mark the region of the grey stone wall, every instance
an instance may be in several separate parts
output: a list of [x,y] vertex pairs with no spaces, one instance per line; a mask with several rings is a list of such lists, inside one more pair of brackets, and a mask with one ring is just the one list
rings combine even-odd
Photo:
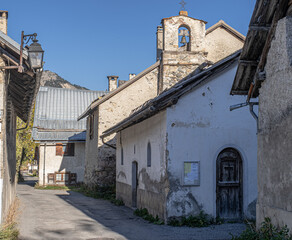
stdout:
[[258,227],[265,217],[270,217],[273,223],[281,226],[286,225],[292,230],[292,166],[291,162],[292,156],[292,83],[292,72],[291,61],[292,57],[291,46],[292,18],[288,17],[279,21],[277,27],[276,32],[269,51],[266,67],[266,80],[264,81],[260,90],[259,103],[259,121],[258,144],[258,188],[259,192],[257,206],[257,221]]
[[[94,113],[94,135],[93,139],[89,139],[89,131],[87,131],[85,166],[85,184],[89,186],[100,185],[111,185],[115,183],[115,164],[116,156],[115,149],[112,148],[103,143],[100,137],[104,131],[113,126],[131,114],[132,110],[136,108],[157,95],[157,86],[159,69],[158,67],[147,74],[143,76],[138,80],[100,105]],[[106,144],[115,145],[116,140],[115,135],[110,136],[105,139]],[[87,124],[89,124],[89,120],[87,120]]]

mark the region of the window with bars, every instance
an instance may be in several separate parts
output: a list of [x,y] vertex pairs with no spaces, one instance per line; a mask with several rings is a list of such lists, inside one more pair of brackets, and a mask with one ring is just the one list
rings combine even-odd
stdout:
[[63,143],[57,143],[56,146],[56,156],[74,156],[75,150],[74,152],[75,147],[75,144],[73,143],[61,144]]

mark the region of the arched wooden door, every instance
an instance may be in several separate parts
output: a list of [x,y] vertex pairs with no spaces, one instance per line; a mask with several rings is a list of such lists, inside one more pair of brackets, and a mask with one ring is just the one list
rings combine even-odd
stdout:
[[132,207],[137,207],[137,195],[138,179],[138,165],[136,161],[132,162]]
[[217,158],[216,169],[216,200],[217,216],[221,218],[227,219],[238,220],[242,218],[242,164],[242,160],[240,155],[238,151],[232,148],[226,148],[219,154]]

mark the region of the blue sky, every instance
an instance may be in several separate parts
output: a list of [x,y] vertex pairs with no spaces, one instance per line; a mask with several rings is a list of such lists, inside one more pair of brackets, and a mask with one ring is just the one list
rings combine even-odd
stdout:
[[[1,10],[9,10],[8,29],[8,35],[20,43],[20,36],[22,29],[27,34],[36,32],[45,52],[45,69],[53,71],[70,82],[95,90],[105,90],[107,86],[107,75],[119,75],[120,79],[128,80],[128,73],[139,73],[154,63],[156,59],[156,28],[160,23],[162,18],[178,15],[180,9],[179,0],[149,0],[145,1],[137,0],[29,0],[23,1],[17,0],[1,1]],[[189,16],[207,21],[207,29],[221,19],[246,36],[250,19],[256,0],[186,0],[186,6]]]

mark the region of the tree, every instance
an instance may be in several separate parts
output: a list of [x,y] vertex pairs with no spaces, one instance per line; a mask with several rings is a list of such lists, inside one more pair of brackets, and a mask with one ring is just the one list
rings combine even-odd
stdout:
[[33,141],[32,136],[32,131],[34,116],[34,108],[29,121],[27,128],[24,127],[26,127],[26,123],[25,123],[19,118],[17,118],[17,129],[25,128],[22,130],[18,130],[16,134],[16,151],[17,165],[17,169],[18,171],[21,165],[26,165],[34,159],[35,149],[38,145],[38,144]]

